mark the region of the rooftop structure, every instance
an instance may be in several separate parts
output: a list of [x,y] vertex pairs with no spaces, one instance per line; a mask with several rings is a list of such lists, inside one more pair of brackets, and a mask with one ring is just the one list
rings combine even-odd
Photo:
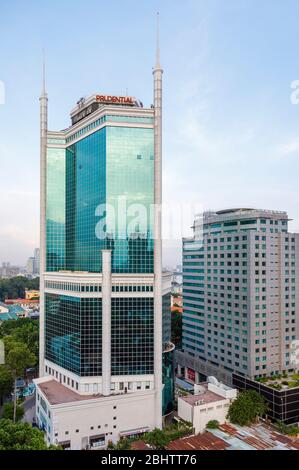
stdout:
[[240,427],[236,425],[224,424],[217,429],[207,431],[200,435],[182,438],[171,442],[167,447],[167,451],[180,450],[187,450],[191,451],[198,450],[261,450],[299,450],[299,439],[293,439],[277,432],[272,428],[263,424],[254,425],[249,427]]
[[219,383],[214,377],[210,377],[208,382],[194,385],[194,395],[180,396],[178,399],[178,416],[185,421],[191,422],[196,434],[203,432],[206,426],[209,421],[216,420],[223,425],[226,422],[228,409],[230,404],[237,396],[237,390],[231,388]]

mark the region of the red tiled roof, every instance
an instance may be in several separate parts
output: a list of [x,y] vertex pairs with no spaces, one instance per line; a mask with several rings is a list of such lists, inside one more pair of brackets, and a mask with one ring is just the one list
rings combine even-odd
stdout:
[[223,450],[228,449],[229,445],[221,439],[215,436],[209,432],[202,433],[204,434],[184,438],[173,441],[167,446],[166,450]]
[[39,302],[39,300],[37,298],[36,300],[24,299],[18,298],[20,299],[6,299],[5,302],[8,305],[19,303],[26,304],[38,304]]
[[138,441],[136,441],[132,443],[131,448],[133,450],[149,450],[149,449],[145,442],[140,440]]

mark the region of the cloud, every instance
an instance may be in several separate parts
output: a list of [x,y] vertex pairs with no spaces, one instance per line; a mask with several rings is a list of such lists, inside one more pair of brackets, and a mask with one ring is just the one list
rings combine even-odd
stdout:
[[278,153],[283,156],[286,156],[297,153],[299,152],[299,140],[295,140],[297,139],[294,140],[284,144],[279,147],[279,151]]

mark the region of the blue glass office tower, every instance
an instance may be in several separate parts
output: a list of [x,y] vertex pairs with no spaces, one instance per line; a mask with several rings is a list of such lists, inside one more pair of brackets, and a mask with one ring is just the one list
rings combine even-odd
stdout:
[[[80,100],[71,112],[72,125],[64,131],[55,132],[47,130],[47,96],[44,88],[41,98],[41,310],[40,333],[40,375],[51,384],[53,380],[80,396],[117,397],[144,400],[145,414],[142,430],[162,426],[162,413],[170,411],[173,401],[173,365],[168,324],[170,319],[169,278],[162,281],[161,256],[161,138],[162,112],[162,72],[158,58],[154,71],[154,105],[146,109],[136,98],[96,95]],[[165,386],[162,405],[162,372]],[[164,328],[162,339],[162,296]],[[136,429],[140,428],[139,420]]]

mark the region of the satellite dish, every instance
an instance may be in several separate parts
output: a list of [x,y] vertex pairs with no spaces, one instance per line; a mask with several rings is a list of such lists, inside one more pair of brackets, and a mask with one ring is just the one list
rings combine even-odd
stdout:
[[219,382],[216,377],[212,376],[210,376],[207,378],[207,382],[212,384],[216,386],[219,386],[220,385]]
[[204,386],[197,384],[195,384],[194,387],[194,395],[200,395],[205,393],[206,392],[206,388]]

